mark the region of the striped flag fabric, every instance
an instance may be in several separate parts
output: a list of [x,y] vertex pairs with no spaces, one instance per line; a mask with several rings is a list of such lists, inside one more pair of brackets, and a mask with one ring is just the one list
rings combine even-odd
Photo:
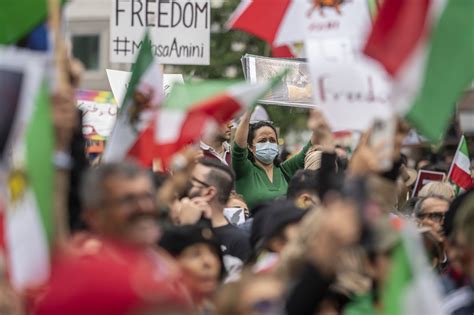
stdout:
[[462,92],[474,78],[474,20],[471,15],[474,10],[474,0],[419,0],[415,1],[403,0],[385,0],[379,12],[371,33],[367,41],[364,52],[380,62],[394,79],[393,100],[396,110],[416,127],[418,131],[432,141],[437,141],[444,135],[456,103]]
[[390,269],[382,289],[381,295],[383,311],[381,314],[388,315],[412,315],[419,314],[444,315],[441,308],[442,294],[436,278],[428,264],[420,235],[412,222],[405,222],[400,229],[400,235],[401,239],[394,249],[391,256]]
[[151,166],[151,157],[149,154],[152,150],[142,147],[140,139],[152,123],[155,114],[164,97],[162,82],[162,75],[159,65],[155,59],[152,50],[148,32],[146,32],[144,39],[133,68],[131,78],[127,89],[126,94],[118,114],[114,127],[106,145],[104,153],[102,158],[104,162],[108,162],[121,161],[127,157],[131,157],[138,160],[144,167]]
[[212,127],[220,125],[229,121],[240,111],[249,109],[253,106],[269,92],[271,88],[280,83],[282,78],[287,72],[285,71],[271,80],[254,84],[247,82],[217,81],[207,81],[182,85],[175,85],[158,114],[155,127],[155,137],[156,145],[154,154],[164,169],[168,167],[171,157],[186,145],[196,142],[206,132],[212,132]]
[[[5,154],[0,162],[0,182],[3,205],[3,210],[0,214],[2,225],[2,246],[9,280],[15,289],[21,290],[43,283],[48,278],[50,269],[50,250],[54,235],[52,220],[53,198],[53,182],[54,172],[53,163],[54,137],[49,96],[49,89],[45,77],[48,58],[44,53],[36,53],[29,50],[4,47],[0,49],[0,79],[3,88],[0,92],[2,103],[0,114],[5,115],[12,121],[8,126]],[[16,108],[12,113],[11,108]]]
[[471,176],[471,163],[466,140],[463,134],[461,138],[456,152],[448,174],[448,179],[452,184],[456,186],[456,190],[458,193],[466,190],[474,186],[473,180]]
[[26,128],[25,139],[13,149],[14,160],[8,176],[9,197],[4,222],[4,227],[7,264],[11,283],[17,289],[21,290],[34,286],[43,284],[49,278],[50,264],[50,250],[53,240],[54,230],[52,222],[54,169],[52,165],[54,145],[53,129],[48,89],[45,84],[38,92],[37,100]]

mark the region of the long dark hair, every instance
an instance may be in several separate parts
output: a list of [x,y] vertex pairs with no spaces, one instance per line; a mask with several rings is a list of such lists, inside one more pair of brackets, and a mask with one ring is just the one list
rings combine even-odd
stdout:
[[[258,122],[250,124],[249,127],[249,131],[247,141],[248,146],[252,146],[253,145],[253,141],[257,130],[263,127],[270,127],[275,133],[278,142],[278,135],[275,127],[272,122],[268,121],[258,121]],[[255,157],[250,149],[248,149],[248,159],[253,163],[255,163]],[[275,166],[279,166],[281,162],[280,159],[279,155],[277,155],[274,160],[273,163]]]

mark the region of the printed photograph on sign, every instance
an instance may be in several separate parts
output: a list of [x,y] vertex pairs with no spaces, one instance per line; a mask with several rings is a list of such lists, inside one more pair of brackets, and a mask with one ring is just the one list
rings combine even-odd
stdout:
[[313,91],[310,77],[308,64],[302,59],[280,59],[249,55],[245,55],[242,59],[243,68],[247,80],[253,83],[267,81],[285,69],[290,69],[289,73],[282,79],[282,83],[274,88],[260,103],[286,106],[309,107],[313,107]]
[[146,28],[150,33],[152,50],[159,63],[164,64],[189,65],[209,65],[210,59],[210,13],[211,7],[210,0],[144,0],[131,0],[127,1],[112,1],[110,25],[110,58],[112,62],[125,63],[134,63],[138,52],[142,44],[142,39]]

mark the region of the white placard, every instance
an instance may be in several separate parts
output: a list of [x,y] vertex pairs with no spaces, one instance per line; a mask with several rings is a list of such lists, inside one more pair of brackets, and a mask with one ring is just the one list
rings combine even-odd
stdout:
[[110,24],[110,62],[134,63],[147,27],[150,35],[152,50],[159,63],[164,64],[197,65],[209,65],[210,59],[210,23],[211,7],[210,0],[109,0],[112,2]]
[[89,137],[89,136],[98,135],[102,137],[108,137],[110,134],[115,123],[118,110],[117,104],[101,103],[93,101],[87,100],[81,100],[77,99],[78,107],[83,113],[83,132],[84,136]]
[[[125,95],[132,72],[107,69],[106,70],[110,86],[113,94],[117,102],[117,104],[121,105],[125,96]],[[171,88],[174,83],[184,83],[183,75],[179,74],[163,74],[163,84],[164,94],[167,95],[171,92]]]
[[[310,40],[305,43],[310,66],[310,72],[313,84],[313,92],[314,103],[322,110],[333,130],[365,130],[369,128],[375,118],[386,119],[392,115],[393,111],[389,101],[389,97],[391,82],[382,67],[362,55],[342,53],[332,54],[325,47],[324,41],[318,40]],[[335,44],[335,39],[331,39],[331,46]]]

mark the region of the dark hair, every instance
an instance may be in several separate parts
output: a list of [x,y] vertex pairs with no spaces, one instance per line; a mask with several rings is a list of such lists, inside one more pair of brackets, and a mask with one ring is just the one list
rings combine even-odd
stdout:
[[219,202],[223,204],[227,203],[229,199],[231,191],[234,189],[235,175],[231,168],[216,159],[206,158],[201,158],[198,163],[211,169],[207,176],[206,181],[208,184],[214,186],[218,192],[217,197]]
[[300,193],[304,192],[310,192],[319,195],[319,190],[318,171],[314,170],[298,170],[291,179],[288,184],[287,197],[289,200],[293,200],[297,198]]
[[[249,131],[247,141],[248,146],[252,146],[253,145],[253,141],[257,130],[263,127],[270,127],[275,133],[275,135],[278,139],[278,135],[276,129],[272,123],[273,122],[267,121],[258,121],[258,122],[250,124],[249,127]],[[253,163],[255,163],[255,158],[252,152],[248,149],[248,159]],[[273,163],[275,166],[279,166],[281,162],[279,156],[278,156],[274,159]]]

